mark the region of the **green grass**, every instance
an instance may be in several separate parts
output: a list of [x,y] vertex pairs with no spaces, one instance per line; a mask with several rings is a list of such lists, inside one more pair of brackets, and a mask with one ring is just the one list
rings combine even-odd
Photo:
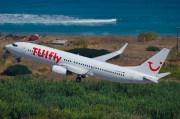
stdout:
[[0,65],[4,65],[6,62],[6,60],[4,58],[0,57]]
[[180,104],[179,100],[180,94],[180,84],[176,82],[162,82],[158,84],[148,84],[144,85],[136,84],[124,84],[106,81],[105,80],[99,81],[83,81],[80,83],[76,83],[74,80],[67,82],[65,78],[63,81],[54,81],[53,79],[47,80],[37,80],[30,76],[16,76],[13,80],[1,79],[0,82],[0,118],[31,118],[35,119],[44,118],[52,118],[57,119],[61,118],[66,119],[99,119],[103,118],[107,119],[111,118],[116,119],[122,118],[126,119],[153,118],[164,119],[175,118],[180,118]]
[[171,74],[166,77],[168,78],[172,78],[176,80],[180,80],[180,65],[176,64],[170,64],[172,63],[168,64],[165,64],[164,62],[162,69],[161,68],[160,72],[171,72]]

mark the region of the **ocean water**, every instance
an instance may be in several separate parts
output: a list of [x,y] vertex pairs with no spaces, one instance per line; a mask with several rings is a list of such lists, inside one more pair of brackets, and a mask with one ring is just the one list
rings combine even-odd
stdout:
[[49,34],[72,35],[78,35],[89,36],[96,35],[100,36],[109,35],[137,36],[139,33],[147,31],[153,31],[158,33],[158,35],[176,35],[176,26],[179,25],[180,27],[180,0],[50,0],[25,0],[21,1],[13,0],[1,0],[0,5],[0,32],[7,33],[30,33]]

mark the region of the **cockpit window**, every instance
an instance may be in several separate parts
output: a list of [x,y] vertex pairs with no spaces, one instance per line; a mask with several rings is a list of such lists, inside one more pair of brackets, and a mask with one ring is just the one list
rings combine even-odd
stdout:
[[15,47],[17,47],[17,45],[13,43],[12,45]]

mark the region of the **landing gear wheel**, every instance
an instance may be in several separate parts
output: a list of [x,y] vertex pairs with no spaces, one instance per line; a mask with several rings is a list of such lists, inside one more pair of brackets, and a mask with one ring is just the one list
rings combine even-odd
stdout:
[[19,64],[21,61],[21,60],[22,59],[18,58],[16,59]]
[[76,80],[76,82],[81,82],[81,77],[77,77]]

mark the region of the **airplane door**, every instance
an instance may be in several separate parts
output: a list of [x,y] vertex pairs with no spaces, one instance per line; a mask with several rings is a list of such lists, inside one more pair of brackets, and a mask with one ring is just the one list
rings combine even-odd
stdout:
[[129,81],[132,82],[133,82],[133,80],[134,74],[131,74],[130,77]]
[[22,51],[22,53],[25,53],[26,51],[26,45],[24,45]]

